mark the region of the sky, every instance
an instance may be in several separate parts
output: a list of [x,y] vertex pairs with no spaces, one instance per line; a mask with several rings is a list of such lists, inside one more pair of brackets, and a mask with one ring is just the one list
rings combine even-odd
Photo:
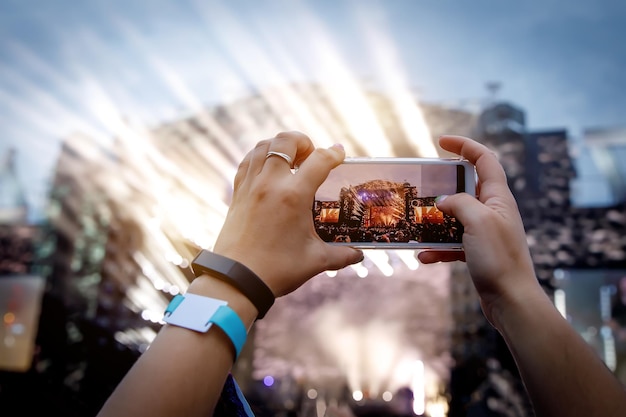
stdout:
[[392,67],[421,101],[476,108],[490,98],[486,83],[499,82],[498,98],[525,109],[529,130],[566,128],[574,138],[586,128],[626,126],[626,2],[618,0],[533,0],[513,2],[478,0],[295,1],[107,0],[76,1],[64,0],[4,0],[0,5],[0,156],[10,148],[17,149],[18,174],[27,191],[28,201],[37,208],[43,205],[62,138],[79,131],[106,140],[114,135],[121,116],[152,126],[196,111],[203,106],[231,100],[252,90],[288,82],[323,82],[335,76],[339,67],[324,63],[341,62],[340,70],[373,86],[384,82],[384,72]]

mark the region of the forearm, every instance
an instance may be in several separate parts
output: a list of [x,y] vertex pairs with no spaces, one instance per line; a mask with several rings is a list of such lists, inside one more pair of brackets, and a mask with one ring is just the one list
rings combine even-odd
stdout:
[[[98,417],[111,416],[149,416],[153,417],[177,415],[210,417],[218,399],[226,378],[233,364],[234,354],[232,344],[228,338],[217,326],[212,326],[207,333],[201,333],[177,326],[165,325],[149,348],[138,360],[116,389],[101,411]],[[193,281],[188,292],[228,301],[229,305],[239,316],[248,329],[254,322],[257,312],[253,305],[233,287],[217,279],[205,275]]]
[[497,314],[496,324],[512,352],[525,385],[538,417],[562,415],[571,416],[622,416],[626,407],[626,391],[592,349],[560,314],[539,287],[538,290],[512,301],[508,299],[506,307]]

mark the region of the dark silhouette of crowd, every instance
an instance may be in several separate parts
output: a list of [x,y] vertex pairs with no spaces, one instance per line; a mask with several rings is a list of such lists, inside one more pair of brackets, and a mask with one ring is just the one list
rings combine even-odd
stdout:
[[439,223],[429,222],[411,224],[403,219],[394,225],[370,227],[327,223],[316,225],[316,230],[319,236],[326,242],[342,242],[347,243],[366,242],[399,243],[417,242],[422,243],[459,243],[463,234],[463,226],[453,217],[445,216],[443,222]]

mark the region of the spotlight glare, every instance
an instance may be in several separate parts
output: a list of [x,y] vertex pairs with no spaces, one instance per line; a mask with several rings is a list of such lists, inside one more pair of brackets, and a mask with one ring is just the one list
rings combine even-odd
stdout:
[[362,392],[363,391],[357,390],[352,393],[352,396],[355,401],[359,401],[363,400],[364,396]]
[[414,251],[398,250],[396,252],[398,256],[407,266],[410,270],[417,270],[419,267],[419,261],[416,259]]
[[360,278],[364,278],[368,276],[369,272],[369,271],[361,262],[350,266],[352,267],[352,268],[357,274]]
[[564,318],[567,318],[566,302],[566,296],[565,291],[561,289],[558,289],[554,291],[554,303],[557,309],[561,314]]
[[412,385],[412,390],[414,394],[413,410],[416,415],[423,415],[425,412],[425,395],[424,364],[421,360],[417,360],[414,364],[414,371]]
[[389,257],[384,251],[376,250],[368,250],[364,252],[368,257],[380,270],[385,276],[392,276],[394,271],[393,268],[389,263]]

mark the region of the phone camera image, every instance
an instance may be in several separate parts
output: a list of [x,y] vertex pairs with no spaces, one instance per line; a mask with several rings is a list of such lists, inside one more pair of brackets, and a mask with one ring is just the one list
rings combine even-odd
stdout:
[[333,170],[316,194],[313,206],[313,215],[316,232],[326,242],[363,248],[427,248],[462,249],[463,226],[454,218],[445,214],[437,208],[435,201],[437,196],[469,191],[466,179],[472,175],[472,166],[457,160],[376,159],[364,161],[347,161]]

